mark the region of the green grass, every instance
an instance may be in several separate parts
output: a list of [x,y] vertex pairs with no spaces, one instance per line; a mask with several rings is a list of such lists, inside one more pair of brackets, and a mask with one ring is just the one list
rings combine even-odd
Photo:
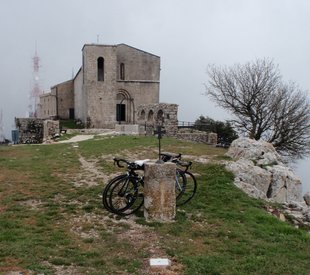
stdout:
[[[143,267],[151,255],[150,250],[149,235],[144,236],[146,240],[122,238],[132,228],[125,219],[113,216],[103,209],[100,196],[103,185],[98,179],[100,185],[76,187],[73,180],[82,172],[78,158],[82,156],[87,160],[96,160],[97,168],[108,174],[123,173],[122,169],[113,166],[112,156],[127,157],[156,157],[158,139],[151,137],[136,137],[120,136],[114,138],[100,137],[80,143],[78,148],[69,144],[39,145],[26,145],[10,147],[0,147],[0,274],[15,270],[48,274],[55,274],[55,267],[91,274],[142,274]],[[233,185],[233,176],[220,165],[215,162],[224,159],[225,149],[179,141],[171,138],[162,138],[163,151],[181,152],[186,155],[206,155],[215,161],[209,165],[194,162],[191,172],[198,173],[198,191],[192,201],[178,210],[175,223],[146,223],[141,212],[136,222],[157,236],[157,246],[181,266],[183,274],[309,274],[310,266],[310,236],[307,232],[280,221],[264,211],[267,202],[250,198]]]
[[67,129],[80,129],[84,127],[82,124],[78,125],[80,124],[76,124],[74,120],[60,120],[60,127]]

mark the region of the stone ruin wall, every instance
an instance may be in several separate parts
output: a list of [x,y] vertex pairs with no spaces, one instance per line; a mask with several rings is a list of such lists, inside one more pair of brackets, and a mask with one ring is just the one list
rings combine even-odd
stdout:
[[19,134],[19,139],[18,143],[27,144],[35,144],[42,143],[43,141],[43,119],[33,118],[16,118],[15,121],[16,129],[18,130]]
[[188,130],[187,132],[183,131],[179,131],[176,135],[176,138],[183,140],[185,140],[200,143],[204,143],[212,145],[216,145],[217,143],[217,134],[215,133],[211,133],[199,131],[189,132]]
[[159,104],[147,104],[138,106],[137,111],[137,122],[141,128],[139,129],[144,129],[144,133],[147,135],[153,135],[158,125],[163,126],[167,136],[175,136],[178,131],[178,122],[177,118],[178,106],[179,105],[175,104],[157,103]]
[[59,137],[60,131],[59,120],[44,120],[43,125],[44,125],[43,134],[43,141],[46,141],[44,142],[54,139],[55,137]]
[[165,136],[172,136],[182,140],[186,140],[194,142],[203,143],[214,145],[218,144],[217,143],[217,133],[209,133],[200,131],[186,130],[179,130],[178,127],[178,118],[177,120],[178,105],[174,104],[158,103],[160,104],[154,104],[140,105],[137,109],[137,120],[140,130],[140,134],[142,133],[146,135],[154,135],[154,131],[158,125],[162,125],[165,129],[166,133]]
[[59,121],[47,120],[36,118],[15,118],[15,122],[16,128],[19,133],[19,138],[18,143],[25,144],[39,144],[45,141],[52,139],[59,134]]
[[[175,137],[179,139],[200,143],[204,143],[213,145],[217,145],[217,134],[190,130],[179,130],[177,117],[178,105],[174,104],[159,103],[159,104],[140,105],[137,109],[137,119],[138,125],[116,125],[116,130],[122,131],[121,127],[130,127],[125,131],[129,134],[153,135],[158,125],[163,126],[166,133],[165,135]],[[18,143],[23,143],[36,144],[46,142],[53,139],[60,134],[59,120],[46,120],[35,118],[16,118],[16,128],[19,133],[19,139]],[[82,132],[86,132],[85,128]]]

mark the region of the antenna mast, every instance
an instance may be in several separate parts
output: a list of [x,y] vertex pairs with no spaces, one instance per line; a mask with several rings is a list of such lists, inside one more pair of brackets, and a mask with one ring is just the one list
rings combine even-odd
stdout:
[[38,106],[39,102],[39,97],[41,94],[41,90],[39,81],[40,81],[39,71],[40,65],[40,59],[37,53],[37,44],[35,47],[35,53],[32,59],[33,65],[33,83],[29,99],[28,111],[29,117],[37,117]]

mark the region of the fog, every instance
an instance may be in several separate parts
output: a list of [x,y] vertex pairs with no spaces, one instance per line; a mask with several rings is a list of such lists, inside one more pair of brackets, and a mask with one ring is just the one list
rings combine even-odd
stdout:
[[[33,83],[32,58],[36,49],[40,59],[40,85],[42,90],[48,90],[51,86],[69,79],[77,72],[81,65],[81,48],[87,43],[114,44],[123,43],[161,56],[161,73],[160,102],[179,103],[179,120],[193,121],[201,115],[208,116],[214,119],[224,120],[229,118],[229,114],[215,106],[204,94],[204,84],[207,80],[206,69],[208,64],[231,65],[237,62],[242,63],[260,58],[271,58],[278,65],[285,81],[294,81],[307,91],[310,86],[309,70],[310,58],[310,37],[308,33],[310,16],[310,1],[306,0],[197,0],[158,0],[154,1],[136,0],[73,0],[55,0],[51,1],[33,0],[5,0],[1,2],[0,31],[1,36],[0,51],[1,58],[0,73],[0,107],[3,111],[3,123],[6,135],[10,138],[10,132],[14,127],[14,117],[26,116],[28,99]],[[304,190],[310,191],[310,172],[305,168],[310,161],[306,160],[298,166],[298,172],[303,178]]]

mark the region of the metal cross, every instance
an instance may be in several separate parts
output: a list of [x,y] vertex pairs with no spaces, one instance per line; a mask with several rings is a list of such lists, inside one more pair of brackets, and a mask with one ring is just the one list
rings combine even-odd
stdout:
[[164,133],[165,135],[166,131],[162,129],[165,128],[159,125],[158,127],[157,125],[157,131],[154,131],[155,136],[156,134],[158,135],[159,145],[159,158],[157,162],[158,163],[163,163],[163,161],[161,159],[161,139]]

